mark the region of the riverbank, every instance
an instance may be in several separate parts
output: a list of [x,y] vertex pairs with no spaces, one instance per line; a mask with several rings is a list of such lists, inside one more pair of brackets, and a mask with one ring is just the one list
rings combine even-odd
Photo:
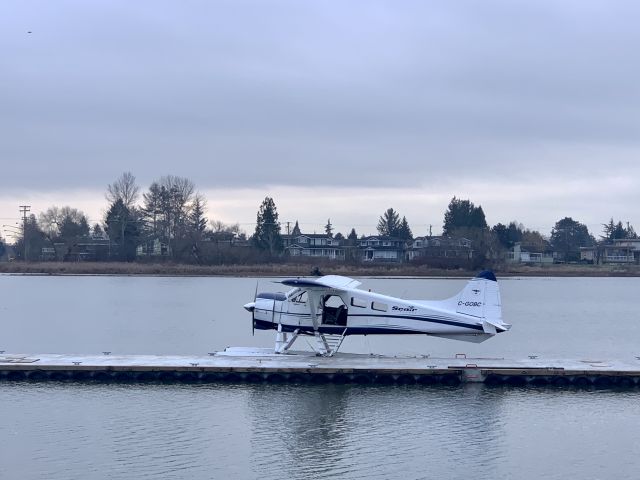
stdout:
[[[310,276],[314,269],[313,265],[289,263],[242,265],[219,265],[205,266],[169,263],[77,262],[2,262],[0,266],[0,273],[9,274],[53,275],[130,275],[153,276],[223,276],[246,277],[296,276]],[[543,266],[512,265],[493,268],[498,276],[547,276],[570,277],[640,277],[640,265],[565,265],[564,264]],[[476,275],[476,271],[431,268],[424,266],[402,265],[386,265],[322,265],[318,267],[321,274],[326,275],[331,274],[355,277],[374,276],[393,277],[397,276],[426,277],[470,277]]]

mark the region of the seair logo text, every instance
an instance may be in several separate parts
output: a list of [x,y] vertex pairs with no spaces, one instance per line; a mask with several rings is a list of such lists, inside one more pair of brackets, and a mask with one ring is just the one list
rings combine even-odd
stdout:
[[482,306],[482,302],[478,302],[466,301],[468,302],[459,301],[458,304],[458,306],[474,307],[477,307]]
[[409,312],[413,312],[417,310],[418,309],[412,306],[406,307],[402,307],[394,306],[393,305],[392,310],[397,311]]

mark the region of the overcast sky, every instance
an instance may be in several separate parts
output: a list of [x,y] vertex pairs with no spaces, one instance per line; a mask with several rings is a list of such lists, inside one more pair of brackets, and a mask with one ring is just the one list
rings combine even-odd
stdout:
[[359,233],[374,233],[378,217],[390,206],[406,216],[416,235],[440,231],[446,206],[454,195],[482,206],[490,224],[515,220],[546,235],[561,217],[569,216],[588,225],[596,236],[610,217],[640,227],[640,3],[635,1],[542,0],[468,1],[298,1],[184,1],[56,1],[4,0],[0,5],[0,217],[5,224],[16,220],[19,205],[30,204],[36,214],[52,205],[72,205],[99,221],[106,207],[105,186],[125,171],[132,171],[143,190],[163,174],[189,177],[207,198],[209,218],[242,224],[250,233],[259,205],[266,195],[274,197],[282,222],[299,220],[305,231],[321,230],[328,218],[345,234],[354,226]]

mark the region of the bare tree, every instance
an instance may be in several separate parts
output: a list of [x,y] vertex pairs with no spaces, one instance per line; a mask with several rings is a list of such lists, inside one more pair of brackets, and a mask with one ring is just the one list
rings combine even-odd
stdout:
[[74,223],[80,225],[88,222],[87,216],[83,212],[71,207],[67,206],[62,207],[52,206],[44,212],[40,213],[38,221],[40,227],[48,236],[53,237],[60,235],[62,229],[65,224]]
[[114,183],[108,185],[107,188],[106,199],[113,205],[118,200],[122,200],[123,204],[129,209],[133,207],[139,195],[139,188],[136,184],[135,176],[130,172],[124,172],[118,177]]

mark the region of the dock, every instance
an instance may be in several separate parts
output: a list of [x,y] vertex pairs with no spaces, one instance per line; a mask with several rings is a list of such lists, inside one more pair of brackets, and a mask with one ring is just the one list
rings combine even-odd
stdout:
[[105,382],[213,383],[218,382],[288,383],[387,384],[456,385],[472,382],[495,386],[499,385],[520,386],[530,385],[567,387],[624,388],[640,387],[640,357],[625,361],[610,361],[603,359],[587,359],[575,360],[540,358],[532,355],[520,360],[497,358],[469,358],[463,353],[450,358],[433,358],[429,356],[387,356],[339,353],[332,357],[317,356],[312,352],[295,352],[284,355],[273,354],[273,349],[247,348],[236,347],[203,355],[186,356],[182,355],[113,355],[109,352],[93,355],[0,353],[0,382],[14,381]]

